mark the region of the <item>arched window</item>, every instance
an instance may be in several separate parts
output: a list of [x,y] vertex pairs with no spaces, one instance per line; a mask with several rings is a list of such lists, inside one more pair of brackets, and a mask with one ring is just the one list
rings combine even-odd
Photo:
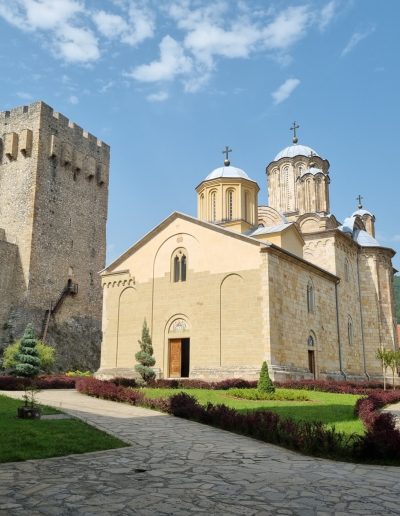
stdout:
[[310,334],[307,340],[307,345],[310,347],[314,347],[315,345],[315,340],[313,335],[311,334]]
[[233,194],[234,196],[233,190],[228,190],[227,193],[227,203],[226,208],[227,216],[227,220],[233,220]]
[[348,341],[350,346],[354,345],[353,344],[353,324],[352,319],[350,315],[348,315],[348,328],[347,326],[348,334]]
[[345,280],[348,281],[349,281],[350,274],[349,267],[349,261],[346,257],[344,266],[345,276]]
[[173,262],[174,265],[172,266],[174,267],[173,274],[174,282],[178,282],[180,277],[180,270],[179,257],[177,256],[175,256]]
[[179,248],[173,253],[171,261],[172,271],[171,277],[173,282],[185,282],[187,278],[187,251],[183,248]]
[[216,222],[217,217],[216,214],[216,193],[214,190],[210,195],[210,218],[212,222]]
[[314,313],[315,307],[315,300],[314,287],[312,282],[311,279],[308,283],[307,288],[307,308],[309,313]]
[[310,333],[307,340],[308,354],[308,367],[309,371],[314,377],[315,379],[316,375],[316,358],[315,353],[316,343],[316,339],[315,335],[313,331],[310,331]]
[[180,280],[182,281],[186,281],[186,263],[187,265],[186,256],[184,255],[182,255],[180,262]]
[[248,221],[249,217],[249,205],[248,207],[249,201],[249,193],[246,191],[244,195],[244,212],[243,217],[245,221]]
[[201,194],[200,199],[200,218],[203,219],[205,214],[204,211],[204,194]]

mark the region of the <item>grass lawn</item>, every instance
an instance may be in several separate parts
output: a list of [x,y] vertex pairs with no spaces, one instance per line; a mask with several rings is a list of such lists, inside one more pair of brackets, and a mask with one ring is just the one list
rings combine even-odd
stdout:
[[320,421],[329,426],[333,426],[338,430],[348,434],[355,433],[362,435],[365,431],[363,424],[354,414],[354,405],[360,396],[347,394],[338,394],[315,391],[280,389],[276,392],[294,392],[306,396],[309,401],[283,401],[267,400],[257,401],[238,399],[233,398],[229,390],[185,389],[161,389],[143,388],[145,395],[151,398],[162,397],[168,397],[179,392],[185,392],[197,398],[200,403],[205,405],[209,402],[215,404],[223,404],[241,411],[248,411],[260,409],[270,410],[277,413],[281,416],[297,420]]
[[[0,434],[1,438],[0,453],[0,462],[19,461],[23,460],[45,458],[124,447],[125,443],[79,420],[73,419],[51,420],[24,420],[16,418],[17,407],[22,406],[22,401],[0,396]],[[42,407],[42,414],[53,414],[59,412],[51,407]]]

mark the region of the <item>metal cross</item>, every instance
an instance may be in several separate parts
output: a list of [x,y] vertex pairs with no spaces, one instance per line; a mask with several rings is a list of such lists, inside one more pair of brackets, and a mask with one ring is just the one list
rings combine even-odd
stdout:
[[298,141],[298,139],[296,133],[296,128],[297,130],[300,126],[296,124],[295,120],[293,123],[293,125],[290,129],[292,132],[293,130],[293,143],[297,143]]
[[228,161],[229,161],[229,152],[232,152],[232,149],[229,149],[229,146],[225,146],[225,150],[222,151],[223,154],[225,154],[225,160]]
[[358,200],[358,208],[361,209],[362,207],[362,203],[363,197],[360,195],[356,197],[356,200]]

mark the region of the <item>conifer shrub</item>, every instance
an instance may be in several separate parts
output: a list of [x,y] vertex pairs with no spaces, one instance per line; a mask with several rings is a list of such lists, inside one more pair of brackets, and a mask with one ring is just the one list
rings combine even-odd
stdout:
[[138,341],[140,346],[140,350],[135,355],[136,360],[140,363],[135,365],[135,369],[140,375],[146,383],[153,380],[155,377],[155,373],[152,368],[155,364],[155,359],[153,356],[153,351],[152,342],[149,330],[145,319],[143,324],[141,340]]
[[[40,370],[46,373],[50,373],[54,365],[55,359],[55,349],[51,346],[39,340],[36,343],[36,348],[40,362]],[[3,355],[2,368],[8,370],[14,370],[17,363],[17,357],[20,351],[21,340],[17,340],[17,341],[9,345],[4,349]]]
[[32,325],[28,324],[26,328],[20,344],[19,351],[16,357],[16,363],[14,369],[14,373],[18,376],[30,378],[34,378],[39,374],[40,368],[40,359],[36,348],[37,340]]
[[275,388],[269,375],[267,362],[265,361],[264,361],[261,368],[259,380],[257,386],[258,390],[265,393],[271,393],[271,394],[275,392]]

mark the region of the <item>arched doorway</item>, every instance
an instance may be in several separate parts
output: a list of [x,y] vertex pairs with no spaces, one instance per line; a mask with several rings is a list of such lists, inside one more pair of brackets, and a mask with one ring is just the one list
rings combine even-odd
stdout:
[[189,326],[186,320],[182,318],[176,318],[170,325],[168,329],[168,377],[173,378],[188,378],[190,373],[190,347]]
[[309,371],[313,376],[314,380],[316,377],[316,368],[315,357],[316,341],[315,334],[311,331],[307,340],[308,352],[308,367]]

